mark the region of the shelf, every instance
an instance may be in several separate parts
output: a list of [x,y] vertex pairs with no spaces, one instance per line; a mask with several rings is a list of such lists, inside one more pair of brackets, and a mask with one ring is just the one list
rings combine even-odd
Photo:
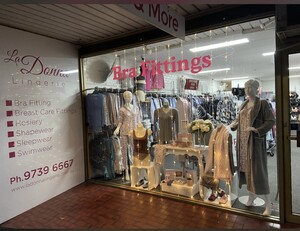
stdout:
[[181,185],[177,184],[173,184],[170,186],[167,185],[167,183],[161,183],[161,187],[162,191],[174,194],[181,195],[192,198],[193,196],[199,192],[199,184],[198,182],[192,186],[188,186],[187,184]]

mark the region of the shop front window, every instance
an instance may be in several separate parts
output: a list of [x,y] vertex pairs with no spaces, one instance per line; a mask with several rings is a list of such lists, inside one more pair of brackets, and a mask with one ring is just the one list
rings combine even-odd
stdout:
[[137,190],[151,191],[160,195],[188,199],[196,203],[204,203],[237,209],[267,216],[279,216],[279,203],[277,177],[275,77],[274,70],[275,32],[274,17],[259,20],[187,36],[185,40],[175,39],[128,49],[84,59],[83,65],[89,167],[89,177],[96,182],[125,186]]

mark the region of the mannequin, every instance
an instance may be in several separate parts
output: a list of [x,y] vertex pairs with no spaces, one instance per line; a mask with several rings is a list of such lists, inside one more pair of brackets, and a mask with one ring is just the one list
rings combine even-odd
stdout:
[[144,76],[142,76],[142,69],[140,66],[140,75],[135,78],[135,93],[137,97],[139,102],[145,102],[145,91],[146,81]]
[[128,163],[128,157],[131,163],[132,160],[132,153],[128,153],[128,146],[129,144],[132,149],[133,145],[133,139],[128,136],[129,132],[130,131],[134,129],[140,121],[140,113],[138,107],[136,107],[131,103],[132,101],[132,93],[129,91],[124,91],[123,95],[125,102],[124,106],[120,107],[119,114],[118,125],[114,132],[115,137],[116,136],[120,133],[120,137],[121,147],[122,153],[123,165],[125,169],[125,180],[129,180]]
[[[178,110],[174,108],[169,107],[169,101],[165,99],[163,103],[163,107],[159,108],[154,111],[154,126],[155,136],[154,138],[160,142],[158,143],[167,143],[176,138],[173,136],[177,135],[179,129],[178,114]],[[157,121],[158,123],[158,129],[156,126]]]
[[179,88],[181,93],[185,92],[184,91],[184,88],[186,83],[186,79],[185,76],[181,76],[179,79]]
[[241,105],[239,115],[236,119],[230,126],[233,131],[237,130],[237,159],[239,182],[239,186],[241,189],[242,184],[247,184],[247,189],[249,192],[249,197],[246,206],[253,206],[257,195],[265,195],[265,209],[263,213],[264,216],[270,216],[271,212],[270,192],[268,178],[266,143],[266,133],[272,128],[275,123],[275,119],[267,100],[260,100],[256,95],[258,92],[259,82],[255,80],[248,80],[245,84],[245,93],[248,99]]
[[[231,182],[234,171],[233,155],[232,150],[232,136],[230,133],[228,128],[224,124],[219,124],[212,132],[210,136],[208,147],[208,151],[207,155],[205,159],[206,163],[203,178],[201,176],[200,185],[207,186],[201,182],[202,179],[207,181],[205,183],[209,185],[208,182],[211,182],[212,193],[209,199],[210,200],[216,199],[218,196],[218,188],[219,180],[223,180],[227,182]],[[220,202],[227,202],[226,197],[223,197],[223,200],[220,200]],[[203,189],[200,188],[200,196]]]
[[133,153],[133,162],[134,166],[143,165],[149,165],[150,163],[150,155],[148,149],[148,138],[152,133],[151,129],[146,129],[141,122],[139,122],[136,128],[133,130],[129,132],[129,136],[133,137],[134,146]]

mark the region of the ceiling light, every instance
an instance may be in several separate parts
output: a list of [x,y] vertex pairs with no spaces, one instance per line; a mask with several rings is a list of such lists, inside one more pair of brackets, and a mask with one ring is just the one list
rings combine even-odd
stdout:
[[78,73],[78,69],[76,70],[64,71],[60,73],[64,74],[67,74]]
[[192,52],[196,52],[210,50],[220,48],[227,47],[240,44],[247,43],[249,42],[249,39],[247,38],[243,38],[245,39],[234,40],[221,43],[213,44],[205,46],[192,48],[189,50]]
[[263,53],[262,56],[270,56],[275,54],[275,52],[265,52],[267,53]]
[[300,75],[293,75],[289,76],[289,78],[299,78],[300,76]]
[[211,73],[224,71],[228,71],[231,69],[229,68],[223,68],[221,69],[216,69],[212,70],[202,71],[198,73],[195,73],[195,75],[207,73]]
[[300,66],[295,66],[297,67],[290,67],[287,69],[291,70],[300,69]]
[[224,80],[232,80],[245,79],[249,79],[249,77],[245,76],[247,77],[237,77],[227,78],[222,79]]

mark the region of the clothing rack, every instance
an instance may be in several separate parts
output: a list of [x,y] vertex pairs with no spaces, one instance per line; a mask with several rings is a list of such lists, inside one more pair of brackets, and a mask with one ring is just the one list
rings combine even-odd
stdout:
[[[103,88],[96,87],[92,88],[88,88],[81,91],[83,92],[91,90],[94,90],[94,93],[106,93],[104,92],[111,93],[124,93],[126,91],[125,89],[115,88]],[[133,92],[132,91],[131,89],[126,89],[129,91]]]

